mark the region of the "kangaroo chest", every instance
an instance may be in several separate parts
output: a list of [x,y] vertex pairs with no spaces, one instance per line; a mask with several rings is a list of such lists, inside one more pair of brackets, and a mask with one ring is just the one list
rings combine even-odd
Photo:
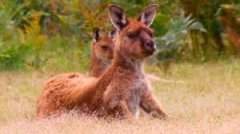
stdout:
[[143,79],[139,79],[135,81],[134,80],[131,87],[129,87],[129,95],[127,99],[127,102],[129,109],[133,115],[137,116],[138,115],[139,105],[140,107],[141,98],[143,94],[147,89],[148,91],[148,86],[147,82]]

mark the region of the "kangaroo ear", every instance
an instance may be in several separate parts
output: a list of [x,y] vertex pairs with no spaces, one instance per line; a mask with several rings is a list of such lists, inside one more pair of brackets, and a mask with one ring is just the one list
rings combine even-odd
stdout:
[[117,30],[115,29],[111,29],[113,30],[109,31],[108,36],[110,38],[115,39],[117,35]]
[[94,28],[92,34],[92,35],[94,42],[96,42],[100,40],[100,35],[101,37],[100,33],[100,29],[98,28]]
[[156,15],[157,9],[158,9],[158,5],[156,4],[152,4],[154,5],[151,5],[145,8],[141,14],[139,15],[138,20],[139,21],[147,25],[148,26],[150,26],[152,23]]
[[120,31],[126,26],[128,22],[124,9],[121,8],[121,7],[114,5],[110,5],[109,8],[109,16],[112,23],[116,28]]

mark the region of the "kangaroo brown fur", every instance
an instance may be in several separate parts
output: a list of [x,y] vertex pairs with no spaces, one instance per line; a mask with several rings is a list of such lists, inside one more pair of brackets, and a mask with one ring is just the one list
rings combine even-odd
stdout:
[[116,32],[115,30],[111,30],[108,35],[109,36],[101,36],[100,31],[97,27],[93,31],[93,42],[91,46],[91,60],[90,67],[89,76],[98,77],[103,74],[104,71],[108,68],[111,63],[113,56],[114,40]]
[[123,9],[114,5],[109,6],[110,18],[113,24],[120,32],[115,44],[113,62],[104,74],[98,78],[88,77],[84,79],[77,77],[68,81],[64,79],[58,81],[62,81],[65,83],[59,87],[57,84],[49,82],[37,100],[37,117],[47,117],[57,113],[62,110],[70,110],[76,108],[87,107],[89,113],[96,113],[99,115],[103,114],[106,116],[120,117],[129,119],[136,116],[139,107],[152,116],[161,118],[166,116],[166,114],[150,91],[148,83],[144,71],[144,60],[148,57],[153,54],[156,49],[156,45],[153,41],[152,36],[153,30],[149,28],[155,16],[157,9],[157,5],[151,5],[144,10],[137,19],[127,19]]

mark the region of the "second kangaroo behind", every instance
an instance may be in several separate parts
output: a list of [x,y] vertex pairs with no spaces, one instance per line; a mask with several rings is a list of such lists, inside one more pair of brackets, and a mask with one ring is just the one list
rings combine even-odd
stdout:
[[90,67],[89,76],[98,77],[102,75],[109,66],[111,62],[113,57],[114,41],[116,34],[116,30],[111,30],[108,34],[107,36],[102,36],[99,28],[95,28],[92,35],[93,37],[93,42],[91,46],[91,60]]

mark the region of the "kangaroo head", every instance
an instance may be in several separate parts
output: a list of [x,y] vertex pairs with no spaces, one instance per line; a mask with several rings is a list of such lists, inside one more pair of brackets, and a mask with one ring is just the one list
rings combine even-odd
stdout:
[[111,30],[108,35],[104,36],[101,35],[100,30],[101,29],[96,28],[94,29],[92,34],[93,38],[92,53],[99,59],[105,61],[110,61],[113,57],[114,41],[116,34],[116,30]]
[[158,7],[155,3],[145,8],[140,15],[136,18],[132,19],[128,19],[124,11],[121,7],[114,5],[109,6],[109,16],[112,23],[119,32],[119,35],[117,39],[116,48],[122,52],[130,57],[133,57],[138,59],[142,59],[147,57],[151,55],[155,52],[156,48],[156,45],[153,39],[153,31],[150,27],[155,17]]

